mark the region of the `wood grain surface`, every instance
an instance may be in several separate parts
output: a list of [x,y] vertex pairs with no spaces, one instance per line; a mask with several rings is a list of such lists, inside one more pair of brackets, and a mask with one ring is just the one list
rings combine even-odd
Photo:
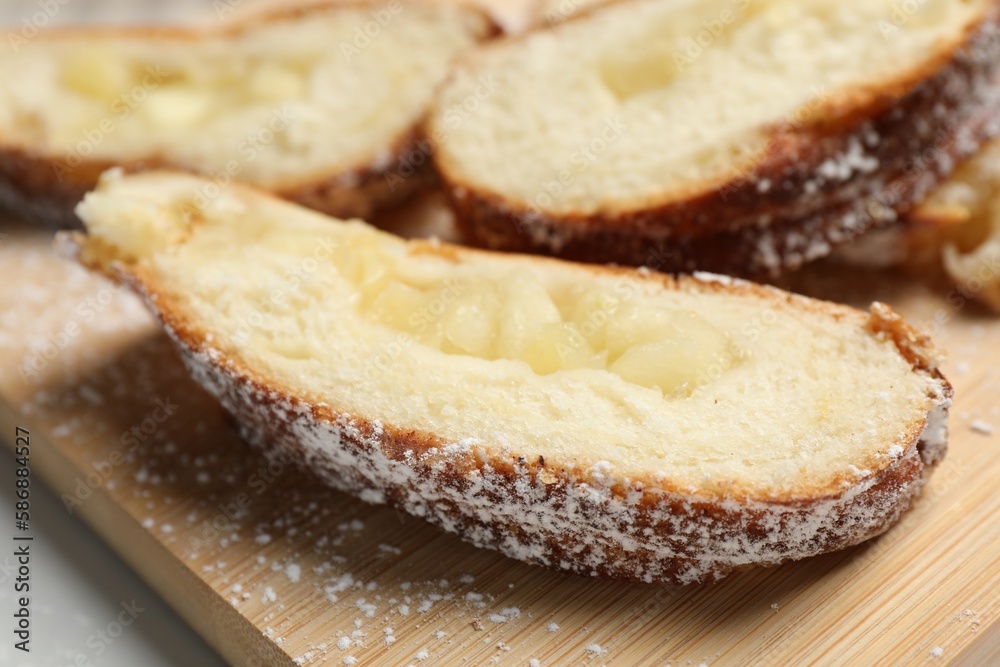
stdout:
[[[1000,664],[1000,454],[997,435],[985,433],[1000,420],[1000,324],[970,303],[956,310],[940,292],[905,277],[822,267],[800,274],[791,286],[806,292],[859,304],[875,299],[886,300],[919,324],[947,320],[935,336],[952,354],[946,370],[956,386],[950,453],[915,506],[897,527],[871,543],[837,554],[735,575],[713,586],[671,589],[590,580],[543,570],[470,546],[415,519],[317,486],[281,463],[270,464],[237,438],[218,405],[189,379],[169,343],[135,297],[56,254],[49,235],[24,223],[1,222],[0,254],[0,427],[6,437],[19,425],[32,429],[34,471],[171,603],[228,660],[237,665],[344,664],[393,665],[527,664],[533,658],[546,665]],[[434,203],[397,220],[425,220]]]

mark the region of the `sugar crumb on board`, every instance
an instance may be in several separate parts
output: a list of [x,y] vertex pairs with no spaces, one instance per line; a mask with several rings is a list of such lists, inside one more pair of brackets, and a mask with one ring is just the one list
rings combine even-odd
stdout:
[[995,432],[995,428],[993,424],[980,419],[977,419],[970,422],[969,427],[971,430],[981,435],[992,436]]

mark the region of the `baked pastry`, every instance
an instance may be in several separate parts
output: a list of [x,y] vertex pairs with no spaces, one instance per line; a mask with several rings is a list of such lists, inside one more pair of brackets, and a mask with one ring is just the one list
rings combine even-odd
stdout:
[[838,249],[834,258],[842,263],[869,268],[898,268],[936,283],[948,284],[948,299],[953,306],[960,306],[971,300],[975,300],[1000,313],[1000,140],[995,139],[973,158],[964,164],[926,200],[899,221],[883,229],[874,230],[852,243]]
[[1000,313],[1000,140],[994,140],[976,157],[964,165],[925,202],[908,215],[909,229],[907,242],[912,260],[926,265],[929,258],[940,261],[962,299],[975,299]]
[[[995,0],[928,0],[898,21],[895,0],[766,0],[691,2],[636,0],[592,8],[573,20],[488,46],[466,58],[437,98],[428,126],[437,141],[435,160],[464,233],[473,242],[494,249],[541,252],[579,260],[643,265],[667,271],[708,270],[737,275],[775,274],[824,255],[920,202],[960,159],[972,154],[1000,124],[1000,3]],[[476,109],[459,123],[450,123],[448,112],[478,93]],[[482,79],[488,76],[496,93],[483,94]]]
[[682,277],[473,250],[431,241],[405,241],[359,222],[339,222],[237,183],[208,201],[196,201],[206,182],[182,173],[109,173],[77,209],[89,233],[75,236],[81,262],[119,277],[142,295],[177,345],[192,374],[234,417],[244,439],[318,474],[331,485],[370,502],[391,504],[472,542],[522,560],[587,575],[678,584],[709,581],[746,566],[779,563],[853,545],[883,532],[901,515],[945,452],[950,389],[930,343],[883,304],[864,312],[710,274]]
[[426,146],[417,130],[437,86],[444,80],[454,57],[495,32],[495,26],[482,11],[453,4],[413,4],[349,2],[317,2],[260,13],[215,29],[139,28],[68,29],[43,33],[28,41],[13,33],[0,50],[0,204],[59,227],[74,224],[72,209],[105,169],[118,164],[134,170],[168,166],[204,174],[220,186],[239,178],[311,207],[344,216],[363,216],[399,202],[433,179]]

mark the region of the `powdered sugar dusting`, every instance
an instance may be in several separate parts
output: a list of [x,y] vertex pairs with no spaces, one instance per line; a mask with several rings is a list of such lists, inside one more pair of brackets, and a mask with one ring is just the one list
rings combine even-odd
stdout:
[[[801,506],[757,501],[701,500],[661,489],[617,485],[613,470],[598,465],[589,473],[590,483],[561,478],[547,483],[520,461],[500,462],[481,445],[450,443],[419,449],[386,448],[395,436],[390,428],[343,415],[317,419],[318,408],[257,387],[210,352],[193,352],[180,341],[189,370],[236,415],[245,439],[274,453],[298,451],[305,465],[337,489],[356,494],[368,488],[409,512],[482,547],[493,548],[517,559],[586,574],[622,577],[640,581],[685,584],[714,580],[736,567],[798,559],[853,544],[884,531],[899,516],[924,483],[920,475],[901,481],[898,488],[886,489],[880,484],[885,474],[860,471],[839,496]],[[907,442],[893,467],[919,465],[919,451],[935,450],[940,427],[934,417],[925,430],[922,447]],[[377,612],[373,606],[362,604],[362,610],[369,618]],[[502,612],[489,618],[498,624],[506,621]],[[939,401],[940,415],[947,414],[944,396]],[[842,527],[835,535],[827,527],[836,524]]]

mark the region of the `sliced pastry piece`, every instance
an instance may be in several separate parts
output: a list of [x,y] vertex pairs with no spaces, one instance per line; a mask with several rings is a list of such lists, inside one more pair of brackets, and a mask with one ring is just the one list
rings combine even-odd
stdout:
[[677,279],[655,272],[608,268],[400,239],[360,222],[339,222],[240,184],[204,202],[198,196],[206,182],[189,175],[151,172],[132,176],[110,173],[77,209],[88,230],[75,236],[81,262],[119,277],[141,294],[177,345],[192,374],[231,413],[247,441],[297,461],[330,484],[370,502],[391,504],[474,543],[522,560],[587,575],[676,584],[711,581],[735,569],[798,559],[858,543],[886,531],[907,507],[945,451],[950,387],[940,373],[934,347],[883,304],[864,312],[706,273]]
[[166,166],[206,174],[214,183],[210,190],[238,179],[331,214],[364,216],[400,201],[430,180],[428,148],[417,128],[454,58],[496,30],[484,13],[455,4],[341,3],[323,2],[260,13],[217,29],[137,28],[69,29],[41,33],[28,41],[13,31],[0,48],[0,204],[55,225],[73,224],[72,209],[86,191],[94,187],[101,172],[116,164],[135,170]]
[[826,254],[921,201],[961,158],[970,155],[1000,127],[1000,3],[996,0],[928,0],[901,17],[896,0],[722,0],[696,1],[635,0],[591,8],[578,18],[490,46],[466,59],[439,94],[429,120],[429,133],[436,143],[435,161],[465,234],[474,242],[495,249],[543,252],[574,259],[642,265],[673,272],[701,269],[740,275],[773,274]]

